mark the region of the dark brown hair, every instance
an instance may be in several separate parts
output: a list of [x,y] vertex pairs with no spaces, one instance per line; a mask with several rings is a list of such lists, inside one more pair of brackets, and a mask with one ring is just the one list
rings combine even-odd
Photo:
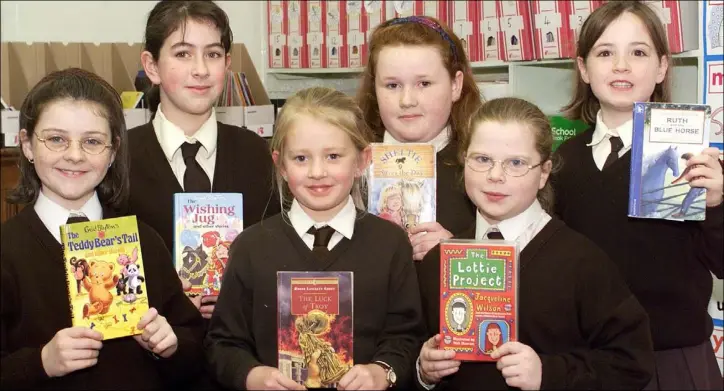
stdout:
[[[108,120],[112,144],[111,151],[115,154],[115,158],[103,179],[96,189],[100,202],[117,209],[123,207],[129,193],[129,160],[126,143],[126,125],[120,97],[113,87],[102,78],[91,72],[76,68],[69,68],[48,74],[33,87],[24,100],[20,109],[19,128],[26,130],[27,138],[33,142],[38,142],[34,136],[37,123],[47,108],[54,103],[63,100],[93,104],[97,114]],[[31,203],[36,200],[42,185],[33,165],[22,152],[19,158],[20,181],[7,197],[8,202],[19,204]]]
[[[541,162],[552,161],[552,172],[556,171],[558,167],[557,155],[552,154],[553,134],[548,117],[535,105],[523,99],[508,97],[490,100],[484,103],[470,118],[464,132],[461,132],[460,148],[458,152],[458,160],[461,165],[465,164],[467,151],[470,146],[472,138],[477,127],[484,122],[517,123],[527,127],[534,133],[535,147],[541,158]],[[549,175],[548,180],[543,188],[538,191],[537,198],[544,210],[550,214],[553,214],[554,200],[554,194]]]
[[375,29],[371,37],[369,45],[369,57],[367,65],[362,75],[362,79],[357,98],[369,128],[373,131],[378,141],[382,140],[385,129],[380,115],[375,87],[376,67],[380,51],[385,47],[394,46],[432,46],[438,51],[451,78],[460,70],[463,75],[463,83],[460,99],[453,103],[449,120],[451,128],[450,143],[457,143],[458,134],[471,114],[481,105],[481,99],[480,92],[473,78],[470,65],[460,40],[449,27],[434,18],[420,16],[416,18],[424,19],[439,25],[449,39],[435,29],[431,28],[428,24],[415,22],[399,23],[394,19],[384,22]]
[[[226,53],[230,53],[233,37],[228,16],[214,1],[188,1],[164,0],[157,3],[148,16],[144,38],[144,50],[149,52],[152,56],[154,61],[158,61],[161,49],[167,38],[180,28],[184,33],[186,24],[189,19],[212,24],[219,30],[221,37],[221,43]],[[149,108],[154,114],[160,103],[160,88],[156,85],[148,91]]]
[[[670,82],[671,56],[667,40],[666,32],[656,12],[646,4],[638,1],[612,1],[605,4],[591,13],[582,26],[577,46],[577,56],[585,62],[591,50],[608,26],[626,12],[630,13],[638,17],[645,26],[653,42],[658,59],[665,57],[669,60],[669,66],[662,82],[656,85],[650,100],[652,102],[671,102]],[[568,118],[582,120],[590,125],[595,124],[600,104],[589,85],[583,81],[580,70],[576,66],[576,74],[574,95],[570,103],[561,109]]]

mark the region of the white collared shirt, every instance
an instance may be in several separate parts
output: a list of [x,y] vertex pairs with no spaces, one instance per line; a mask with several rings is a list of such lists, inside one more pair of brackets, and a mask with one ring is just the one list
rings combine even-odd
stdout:
[[505,240],[514,241],[518,244],[519,251],[523,251],[525,247],[543,228],[551,219],[550,215],[544,211],[538,200],[535,200],[528,208],[521,213],[509,219],[502,221],[494,226],[488,223],[482,216],[479,211],[476,214],[476,227],[475,240],[486,239],[488,231],[495,229],[499,230]]
[[103,210],[96,192],[78,211],[67,209],[61,206],[46,196],[45,196],[41,190],[34,205],[34,209],[40,219],[48,230],[59,243],[61,243],[60,230],[60,225],[65,225],[71,214],[80,212],[87,217],[90,221],[99,220],[103,218]]
[[[440,132],[436,137],[426,143],[427,144],[431,144],[435,146],[435,153],[439,152],[447,146],[449,142],[450,138],[450,127],[448,126]],[[397,140],[386,130],[383,136],[383,143],[388,144],[399,144],[404,143]]]
[[309,249],[313,249],[314,239],[315,236],[306,232],[312,227],[319,228],[327,225],[335,229],[327,247],[330,250],[344,238],[351,239],[354,231],[354,227],[357,215],[355,205],[350,195],[346,204],[332,219],[327,222],[315,222],[301,207],[295,198],[290,208],[288,215],[293,228],[306,244]]
[[619,157],[623,156],[631,147],[632,141],[632,120],[628,120],[617,128],[610,129],[603,123],[600,109],[597,114],[596,124],[591,143],[586,145],[592,147],[592,151],[594,162],[601,171],[606,160],[611,151],[610,137],[620,137],[623,145],[618,154]]
[[182,129],[167,119],[163,113],[160,104],[153,120],[153,124],[156,136],[160,144],[165,156],[171,167],[173,172],[182,188],[184,184],[183,181],[186,165],[182,157],[181,146],[186,142],[192,143],[201,142],[201,147],[197,153],[196,160],[200,165],[209,178],[210,183],[213,185],[213,180],[215,168],[218,130],[215,112],[212,107],[211,115],[203,125],[191,137],[187,137]]

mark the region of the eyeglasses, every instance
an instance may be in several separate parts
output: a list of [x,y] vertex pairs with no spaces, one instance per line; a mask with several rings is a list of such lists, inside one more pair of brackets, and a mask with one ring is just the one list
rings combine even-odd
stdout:
[[469,168],[477,172],[486,172],[492,169],[496,163],[500,163],[504,172],[513,177],[520,177],[526,175],[530,170],[543,164],[543,161],[535,165],[531,165],[525,160],[521,158],[511,158],[504,160],[498,160],[492,159],[488,156],[480,154],[472,154],[466,157],[466,162]]
[[50,150],[54,152],[62,152],[67,150],[72,142],[79,142],[82,150],[87,153],[93,155],[98,155],[105,151],[105,149],[112,147],[112,144],[107,144],[102,140],[97,138],[89,137],[78,140],[70,140],[62,136],[54,135],[46,138],[42,138],[36,133],[36,138],[46,146]]

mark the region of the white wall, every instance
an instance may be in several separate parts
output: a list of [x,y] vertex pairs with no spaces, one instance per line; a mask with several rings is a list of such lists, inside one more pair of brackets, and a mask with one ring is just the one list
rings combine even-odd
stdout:
[[[0,38],[4,41],[39,42],[91,42],[96,43],[117,42],[142,43],[147,15],[158,1],[4,1],[0,1]],[[265,1],[216,1],[228,13],[235,43],[245,43],[257,70],[262,76],[265,72],[266,52],[263,33],[266,29],[264,21],[264,11]]]

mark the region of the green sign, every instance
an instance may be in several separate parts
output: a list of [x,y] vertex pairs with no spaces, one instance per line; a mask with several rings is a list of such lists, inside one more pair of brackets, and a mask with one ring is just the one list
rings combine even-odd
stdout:
[[505,291],[506,269],[505,260],[499,259],[489,259],[487,256],[487,250],[476,250],[468,249],[465,258],[450,259],[450,264],[449,285],[451,289],[480,289],[496,291]]
[[570,120],[562,116],[550,116],[549,119],[553,134],[553,146],[552,150],[554,151],[565,141],[585,131],[589,127],[585,122],[578,120]]

